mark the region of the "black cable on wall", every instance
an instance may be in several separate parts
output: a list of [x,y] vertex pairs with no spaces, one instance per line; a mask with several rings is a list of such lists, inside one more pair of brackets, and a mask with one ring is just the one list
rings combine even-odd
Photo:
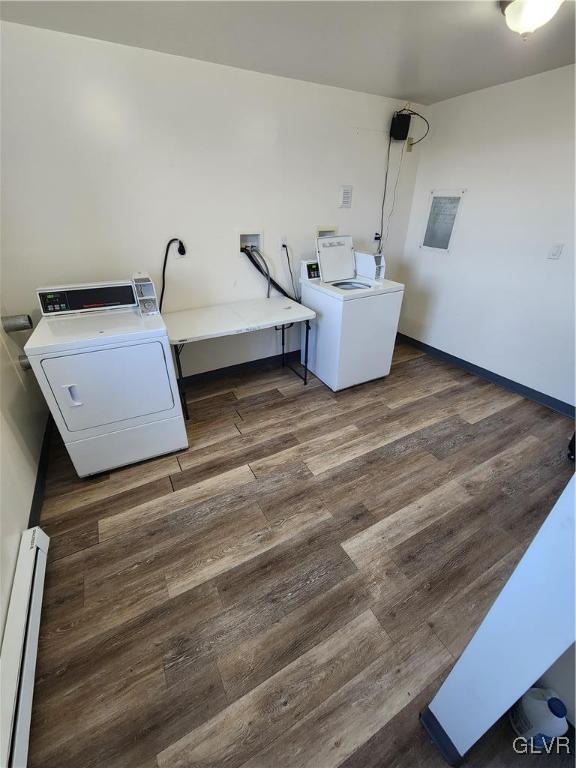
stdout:
[[[384,188],[382,198],[380,220],[380,228],[376,236],[378,243],[377,253],[381,254],[389,233],[391,218],[394,210],[396,194],[406,142],[408,140],[407,135],[409,128],[409,124],[406,128],[406,138],[396,135],[393,137],[393,132],[392,128],[398,115],[409,115],[418,117],[424,121],[426,125],[426,131],[418,140],[410,142],[410,147],[414,146],[424,140],[427,136],[430,130],[430,123],[424,116],[408,107],[405,107],[393,113],[392,123],[389,134],[386,158],[386,168],[384,182]],[[386,234],[384,234],[384,218],[387,196],[391,146],[393,138],[398,140],[402,140],[402,148],[396,181],[394,188],[394,196],[391,210],[388,217]]]
[[294,298],[276,281],[266,273],[259,262],[254,256],[249,245],[241,248],[242,253],[247,256],[250,262],[258,271],[279,293],[287,298],[293,299]]
[[287,243],[283,243],[282,248],[284,249],[287,261],[294,297],[297,300],[299,300],[298,292],[296,286],[292,269],[291,261],[288,247]]
[[173,238],[168,241],[166,247],[165,254],[163,263],[162,274],[162,284],[159,305],[159,309],[161,313],[162,308],[165,290],[165,280],[168,256],[170,247],[173,243],[178,242],[178,253],[183,257],[186,253],[186,249],[182,241],[178,238]]

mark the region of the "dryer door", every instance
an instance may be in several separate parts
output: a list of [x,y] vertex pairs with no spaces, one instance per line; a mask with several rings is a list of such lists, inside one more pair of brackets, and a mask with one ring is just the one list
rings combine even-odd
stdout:
[[68,430],[74,432],[115,423],[172,409],[174,405],[163,345],[156,341],[136,345],[82,352],[43,359],[41,363],[49,385]]

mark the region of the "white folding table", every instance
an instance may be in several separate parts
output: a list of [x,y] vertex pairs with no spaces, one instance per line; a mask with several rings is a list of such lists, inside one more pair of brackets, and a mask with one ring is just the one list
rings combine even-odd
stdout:
[[251,332],[271,328],[275,328],[282,331],[282,365],[285,366],[285,330],[295,323],[305,322],[304,374],[289,366],[306,384],[308,375],[308,346],[310,321],[316,317],[316,313],[291,299],[280,297],[270,297],[210,306],[165,313],[162,316],[167,328],[169,340],[174,349],[177,368],[179,389],[185,416],[189,418],[186,401],[183,390],[183,377],[181,363],[181,353],[185,344],[208,339]]

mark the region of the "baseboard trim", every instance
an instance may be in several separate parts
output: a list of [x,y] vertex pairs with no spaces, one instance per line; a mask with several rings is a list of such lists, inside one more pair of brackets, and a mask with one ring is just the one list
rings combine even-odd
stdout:
[[430,738],[432,742],[444,759],[450,766],[458,767],[462,764],[463,757],[459,752],[446,732],[436,717],[427,706],[420,714],[420,722]]
[[576,411],[574,406],[540,392],[455,356],[401,333],[397,333],[397,339],[422,350],[433,356],[451,363],[467,371],[508,389],[513,392],[545,406],[558,413],[574,418]]
[[48,463],[50,442],[54,423],[51,415],[49,415],[47,420],[43,438],[37,471],[34,491],[32,499],[28,523],[28,529],[40,525],[40,518],[44,497],[46,478]]
[[[242,363],[196,374],[187,375],[183,377],[184,383],[189,384],[200,381],[208,381],[224,373],[229,374],[240,373],[268,366],[275,367],[281,364],[283,355],[279,354]],[[286,353],[285,358],[286,362],[300,361],[300,349]]]

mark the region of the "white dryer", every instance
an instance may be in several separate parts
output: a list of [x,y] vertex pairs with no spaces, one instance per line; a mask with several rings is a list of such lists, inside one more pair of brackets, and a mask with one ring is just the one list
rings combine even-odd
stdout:
[[44,315],[24,348],[45,398],[79,476],[83,477],[188,447],[187,437],[166,328],[159,314],[144,315],[139,312],[132,282],[63,287],[38,291]]
[[356,276],[354,251],[351,236],[321,238],[317,240],[318,264],[311,262],[302,265],[302,303],[316,312],[317,318],[312,324],[309,346],[309,369],[334,391],[389,375],[404,291],[403,284],[384,279],[378,281]]

